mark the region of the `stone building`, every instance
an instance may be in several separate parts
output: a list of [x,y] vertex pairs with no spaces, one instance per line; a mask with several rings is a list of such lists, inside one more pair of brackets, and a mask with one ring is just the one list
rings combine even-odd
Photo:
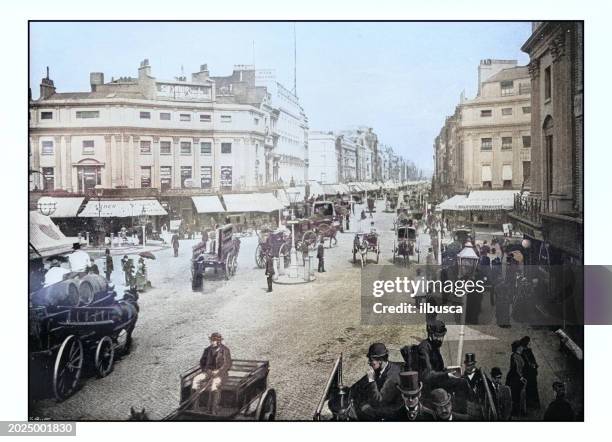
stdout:
[[[198,188],[205,192],[255,189],[271,179],[266,173],[266,152],[274,148],[270,130],[269,96],[264,88],[258,88],[246,81],[226,81],[210,78],[206,64],[188,80],[185,76],[166,81],[153,77],[147,59],[140,64],[137,78],[124,77],[105,82],[103,73],[90,74],[91,91],[59,93],[47,74],[40,86],[40,98],[30,101],[30,132],[31,168],[41,173],[34,175],[33,187],[46,190],[61,189],[69,192],[88,193],[97,185],[107,188],[156,188],[163,192],[173,189]],[[232,74],[242,79],[240,70]]]
[[495,60],[487,59],[481,61],[478,71],[478,95],[473,99],[467,99],[462,95],[460,102],[452,116],[447,117],[434,145],[435,159],[434,188],[439,198],[448,197],[458,193],[465,193],[471,190],[502,189],[521,189],[524,182],[528,182],[531,168],[531,100],[530,95],[531,85],[527,67],[517,66],[516,60]]
[[529,71],[532,84],[532,112],[531,117],[532,151],[531,183],[529,196],[517,198],[512,216],[523,233],[533,241],[534,260],[551,264],[561,264],[569,262],[581,263],[583,258],[583,228],[584,180],[583,139],[584,135],[583,98],[584,71],[583,60],[583,22],[533,22],[533,33],[520,49],[530,55]]
[[332,132],[314,131],[309,131],[308,137],[309,171],[308,175],[311,180],[317,181],[323,184],[336,184],[340,182],[339,165],[337,158],[336,143],[337,136]]

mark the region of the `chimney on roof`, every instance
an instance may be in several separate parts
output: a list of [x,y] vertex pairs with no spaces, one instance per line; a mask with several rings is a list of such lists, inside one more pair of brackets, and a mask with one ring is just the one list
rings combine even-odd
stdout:
[[196,73],[192,73],[192,81],[195,82],[203,82],[209,79],[209,71],[207,65],[208,64],[204,64],[200,65],[200,71]]
[[46,99],[55,94],[56,90],[54,83],[49,77],[49,68],[47,65],[46,72],[46,77],[41,80],[40,89],[40,99]]
[[96,93],[97,87],[104,84],[104,73],[100,72],[94,72],[90,73],[90,81],[91,91]]
[[151,68],[149,64],[149,60],[148,59],[144,59],[140,64],[139,71],[138,69],[139,79],[140,79],[144,77],[150,77],[151,75]]

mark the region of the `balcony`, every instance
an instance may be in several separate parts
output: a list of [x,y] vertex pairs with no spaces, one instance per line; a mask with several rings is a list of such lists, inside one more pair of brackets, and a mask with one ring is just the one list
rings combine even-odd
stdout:
[[521,196],[520,194],[516,194],[514,200],[513,215],[529,221],[534,224],[541,225],[542,223],[542,214],[553,213],[558,212],[558,201],[554,199],[542,199],[538,196]]

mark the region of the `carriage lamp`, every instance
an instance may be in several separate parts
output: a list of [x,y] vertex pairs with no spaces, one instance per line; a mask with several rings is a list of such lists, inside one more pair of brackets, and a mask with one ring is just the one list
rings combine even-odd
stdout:
[[40,213],[45,216],[51,216],[56,211],[57,205],[56,201],[51,197],[43,197],[39,199],[37,204],[37,208]]

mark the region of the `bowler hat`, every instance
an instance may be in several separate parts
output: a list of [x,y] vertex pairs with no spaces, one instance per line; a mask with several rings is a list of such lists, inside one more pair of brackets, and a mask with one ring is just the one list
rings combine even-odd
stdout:
[[383,343],[373,343],[369,348],[367,355],[368,358],[382,358],[386,356],[388,356],[388,351],[386,347]]
[[444,322],[436,319],[427,325],[427,329],[428,333],[445,334],[447,331],[446,327]]
[[211,334],[209,338],[210,340],[221,341],[223,340],[223,338],[221,334],[217,332],[215,332]]
[[431,400],[434,406],[437,406],[441,407],[446,405],[451,401],[451,397],[444,388],[439,388],[434,390],[431,393]]
[[475,354],[473,353],[466,353],[464,359],[464,364],[468,365],[469,364],[475,364],[476,362]]
[[502,372],[500,368],[498,367],[493,367],[491,370],[491,375],[493,378],[498,376],[502,376]]
[[421,391],[422,387],[422,382],[418,382],[418,372],[414,371],[408,371],[404,372],[400,372],[399,375],[400,384],[396,387],[403,393],[409,395],[417,395]]

